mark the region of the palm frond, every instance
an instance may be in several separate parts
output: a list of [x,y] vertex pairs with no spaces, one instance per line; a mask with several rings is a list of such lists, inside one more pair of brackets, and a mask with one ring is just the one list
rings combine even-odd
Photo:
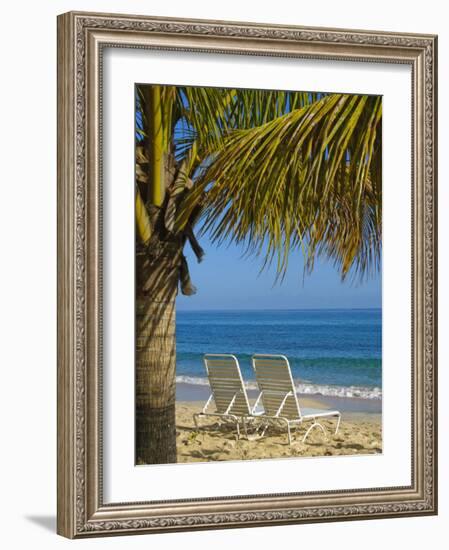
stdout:
[[[261,259],[262,269],[276,261],[276,271],[280,280],[286,273],[290,253],[299,249],[304,256],[306,268],[312,270],[316,257],[326,257],[335,263],[344,277],[351,273],[361,277],[378,269],[380,262],[381,240],[381,135],[382,107],[381,98],[376,96],[261,90],[160,86],[162,142],[164,151],[170,150],[176,157],[179,182],[191,180],[193,185],[176,209],[176,230],[187,230],[201,216],[203,233],[208,231],[215,243],[234,242],[243,246],[246,254],[254,254]],[[142,127],[138,129],[139,138],[147,142],[148,113],[144,107],[148,92],[138,89],[137,102],[142,110]]]
[[323,94],[315,93],[238,89],[185,87],[179,87],[177,91],[177,114],[185,120],[185,127],[189,127],[189,132],[185,139],[184,147],[186,151],[195,141],[199,152],[203,153],[220,148],[230,132],[240,129],[249,129],[266,123],[293,110],[316,102]]
[[137,233],[142,244],[147,245],[150,240],[153,231],[150,219],[147,210],[143,201],[139,190],[136,185],[136,196],[135,213],[136,219]]
[[307,249],[307,264],[310,268],[316,255],[326,255],[339,264],[343,278],[353,268],[364,273],[378,256],[380,248],[378,208],[381,202],[379,175],[381,100],[377,97],[332,94],[259,125],[240,130],[229,131],[220,144],[210,145],[208,152],[210,160],[181,206],[177,223],[183,226],[187,221],[193,208],[201,201],[202,207],[202,232],[209,231],[213,241],[244,243],[248,251],[264,257],[264,265],[268,265],[277,257],[277,272],[281,276],[285,273],[290,252],[296,248]]

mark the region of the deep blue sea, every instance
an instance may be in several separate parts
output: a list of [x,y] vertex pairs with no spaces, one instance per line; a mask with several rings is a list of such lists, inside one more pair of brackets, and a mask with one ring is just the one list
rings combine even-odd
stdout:
[[252,353],[284,354],[288,357],[297,389],[301,393],[380,399],[382,394],[382,313],[380,309],[332,309],[332,310],[186,311],[177,311],[177,381],[203,385],[208,382],[202,359],[204,353],[231,353],[237,356],[245,379],[249,388],[256,387],[250,360]]

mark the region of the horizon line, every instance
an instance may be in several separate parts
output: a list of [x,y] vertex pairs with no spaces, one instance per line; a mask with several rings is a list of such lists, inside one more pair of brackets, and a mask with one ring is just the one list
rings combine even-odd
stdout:
[[374,306],[370,307],[327,307],[321,308],[317,307],[299,308],[194,308],[190,309],[177,307],[177,311],[190,312],[219,311],[266,311],[351,311],[382,310],[382,306]]

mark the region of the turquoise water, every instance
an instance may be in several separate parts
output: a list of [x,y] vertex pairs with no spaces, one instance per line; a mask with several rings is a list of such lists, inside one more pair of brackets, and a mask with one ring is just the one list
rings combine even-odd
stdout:
[[204,353],[233,353],[239,360],[244,379],[248,382],[248,388],[256,387],[250,360],[252,353],[284,354],[288,357],[297,389],[302,393],[318,393],[327,395],[381,399],[382,382],[382,313],[380,309],[337,310],[193,311],[177,311],[177,381],[203,385],[208,383],[202,359]]

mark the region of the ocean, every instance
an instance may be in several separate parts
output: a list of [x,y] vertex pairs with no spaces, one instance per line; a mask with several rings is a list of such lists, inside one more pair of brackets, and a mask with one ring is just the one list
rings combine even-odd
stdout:
[[177,381],[190,384],[207,385],[207,377],[202,359],[204,353],[231,353],[237,356],[248,388],[257,388],[251,365],[251,355],[255,353],[285,354],[290,362],[297,391],[301,393],[351,398],[382,399],[382,309],[334,309],[329,310],[266,310],[178,311],[176,332],[177,352]]

